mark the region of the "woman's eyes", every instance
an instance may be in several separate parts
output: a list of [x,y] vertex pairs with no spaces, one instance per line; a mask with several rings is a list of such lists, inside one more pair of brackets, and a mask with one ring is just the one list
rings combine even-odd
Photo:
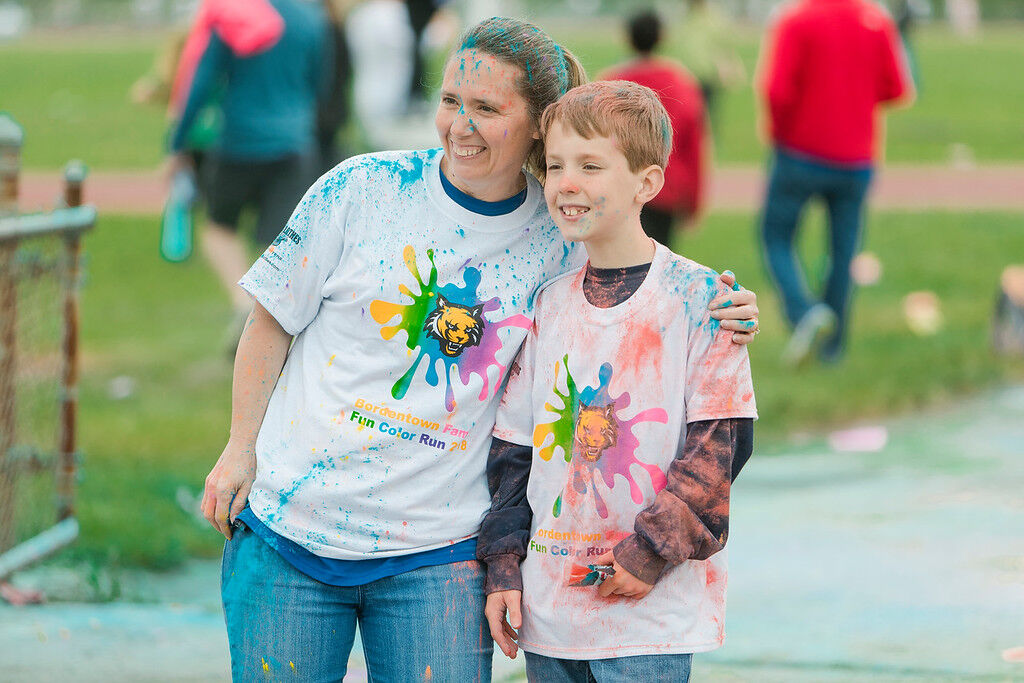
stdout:
[[588,164],[590,163],[583,165],[583,169],[593,171],[600,170],[600,166],[599,166],[595,164]]
[[[457,98],[452,96],[442,96],[441,101],[443,105],[451,107],[459,107],[461,106]],[[478,111],[489,114],[499,112],[496,108],[489,105],[482,104],[477,106]]]
[[546,167],[546,171],[549,173],[553,171],[559,170],[561,169],[561,165],[553,163],[549,163]]

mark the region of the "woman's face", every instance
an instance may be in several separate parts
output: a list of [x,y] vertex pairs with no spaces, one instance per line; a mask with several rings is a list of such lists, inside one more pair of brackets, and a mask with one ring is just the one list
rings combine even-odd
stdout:
[[445,155],[442,165],[447,177],[455,186],[474,197],[487,201],[498,201],[512,196],[522,188],[521,170],[534,143],[540,136],[536,125],[530,116],[527,102],[516,90],[516,84],[522,76],[521,69],[474,49],[464,49],[455,54],[446,66],[435,122]]

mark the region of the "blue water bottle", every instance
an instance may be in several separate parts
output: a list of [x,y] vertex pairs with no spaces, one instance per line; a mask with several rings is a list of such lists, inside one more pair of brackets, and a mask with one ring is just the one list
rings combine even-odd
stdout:
[[192,208],[196,200],[197,190],[195,175],[193,170],[187,168],[176,171],[172,178],[170,192],[162,214],[160,245],[161,257],[170,262],[177,263],[186,260],[192,253],[193,231]]

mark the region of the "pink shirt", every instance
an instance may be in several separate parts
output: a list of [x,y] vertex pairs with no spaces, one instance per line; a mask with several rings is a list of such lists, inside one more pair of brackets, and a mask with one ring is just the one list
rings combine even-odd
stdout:
[[284,21],[267,0],[205,0],[199,8],[192,28],[183,47],[172,85],[169,108],[173,115],[180,115],[185,106],[196,69],[214,30],[236,55],[244,57],[259,53],[273,46],[284,32]]

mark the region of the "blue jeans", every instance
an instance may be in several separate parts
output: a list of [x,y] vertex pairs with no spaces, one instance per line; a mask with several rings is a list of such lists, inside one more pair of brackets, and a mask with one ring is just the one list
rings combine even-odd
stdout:
[[685,683],[689,680],[692,654],[656,655],[644,655],[592,660],[574,660],[553,658],[526,652],[526,668],[528,681],[539,683],[621,683],[631,681],[639,683]]
[[[823,352],[834,355],[841,352],[845,339],[851,289],[850,264],[859,247],[863,223],[863,206],[872,175],[871,166],[851,167],[837,166],[794,155],[781,149],[776,149],[771,169],[761,227],[767,266],[780,292],[785,313],[791,325],[795,325],[818,300],[822,301],[834,311],[838,319],[835,331],[824,343]],[[796,231],[804,206],[814,196],[821,197],[827,208],[830,239],[831,261],[821,299],[810,295],[794,246]]]
[[476,561],[426,567],[354,587],[337,587],[318,582],[294,568],[247,527],[241,525],[225,545],[222,567],[222,592],[230,649],[233,681],[291,680],[340,682],[344,677],[358,622],[370,682],[431,680],[437,682],[490,681],[493,646],[484,616],[483,567]]

